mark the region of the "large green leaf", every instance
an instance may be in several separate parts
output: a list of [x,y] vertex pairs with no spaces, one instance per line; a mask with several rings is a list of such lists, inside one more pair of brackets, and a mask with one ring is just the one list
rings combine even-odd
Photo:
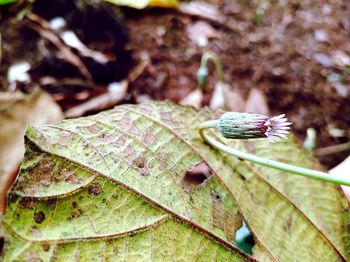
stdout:
[[0,5],[2,5],[16,2],[18,0],[0,0]]
[[[141,261],[176,260],[184,261],[199,260],[210,261],[247,260],[252,259],[235,248],[235,231],[242,225],[242,216],[256,239],[255,256],[263,260],[300,261],[339,261],[349,258],[348,203],[340,192],[337,186],[318,181],[302,180],[300,185],[293,175],[271,173],[270,169],[262,169],[213,149],[200,139],[197,128],[201,122],[216,117],[217,113],[205,109],[198,112],[189,107],[182,107],[169,103],[151,103],[137,106],[127,105],[89,117],[65,121],[58,125],[48,125],[28,128],[26,135],[26,154],[17,180],[9,195],[9,201],[3,222],[6,240],[3,257],[5,261],[16,260],[23,261],[40,259],[45,260],[94,260],[101,259]],[[304,154],[291,140],[273,145],[263,142],[245,143],[234,141],[222,140],[230,145],[242,148],[258,148],[257,153],[263,152],[267,157],[280,158],[275,152],[282,152],[287,148],[293,149],[289,156]],[[193,169],[202,165],[207,166],[212,174],[201,184],[188,184],[196,175]],[[298,157],[289,157],[289,162],[305,165],[313,162],[306,154],[301,161]],[[298,187],[306,197],[298,198]],[[221,139],[216,133],[211,134]]]
[[[288,198],[326,235],[335,245],[343,256],[348,259],[350,258],[350,227],[350,208],[348,200],[344,198],[344,193],[340,188],[330,184],[299,176],[289,176],[278,170],[260,166],[256,166],[256,171],[260,173],[271,185]],[[245,147],[251,153],[262,156],[267,156],[279,161],[292,164],[296,163],[304,167],[315,169],[320,169],[318,163],[312,160],[308,151],[299,150],[297,143],[282,143],[272,151],[268,149],[268,145],[265,141],[261,140],[253,144],[249,143],[245,143]]]

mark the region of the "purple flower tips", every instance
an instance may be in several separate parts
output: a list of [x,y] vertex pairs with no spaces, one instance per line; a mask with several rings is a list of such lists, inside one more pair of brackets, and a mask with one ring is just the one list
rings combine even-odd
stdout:
[[268,119],[264,124],[267,128],[264,134],[265,134],[267,138],[271,141],[278,141],[282,138],[287,138],[286,134],[290,133],[286,130],[289,130],[292,123],[286,121],[288,120],[284,117],[285,115],[286,114],[281,114],[283,115],[276,116]]

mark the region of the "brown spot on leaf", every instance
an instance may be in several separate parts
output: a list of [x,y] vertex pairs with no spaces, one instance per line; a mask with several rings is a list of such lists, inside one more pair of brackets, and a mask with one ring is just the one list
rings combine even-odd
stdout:
[[220,202],[221,199],[218,199],[219,194],[215,192],[212,193],[213,212],[213,226],[222,229],[223,231],[225,227],[224,212],[225,212],[223,207],[221,203]]
[[53,198],[50,198],[46,200],[46,205],[49,207],[56,205],[57,199]]
[[285,231],[286,232],[290,232],[291,230],[292,225],[293,221],[292,222],[293,218],[294,217],[289,216],[291,217],[288,217],[287,222],[286,220],[283,226],[283,227]]
[[79,180],[76,175],[75,172],[66,168],[63,168],[58,176],[55,176],[55,180],[58,181],[63,181],[74,184],[78,184],[79,182]]
[[134,161],[135,165],[139,168],[144,168],[145,164],[145,159],[141,156],[139,157]]
[[24,208],[33,209],[35,208],[37,204],[37,200],[33,198],[29,198],[25,197],[27,198],[22,198],[19,203],[20,206]]
[[8,199],[8,203],[10,204],[16,202],[18,199],[19,198],[18,195],[13,194],[9,194]]
[[109,238],[108,240],[107,238],[107,242],[110,246],[111,245],[114,243],[114,239],[113,238]]
[[83,213],[84,212],[80,209],[76,209],[78,210],[73,210],[70,215],[68,219],[70,220],[80,217]]
[[235,214],[230,213],[232,212],[225,211],[225,222],[226,220],[225,229],[225,235],[229,242],[234,243],[235,241],[236,235],[236,231],[243,225],[241,216],[239,213]]
[[58,250],[64,248],[66,245],[66,243],[57,243],[57,245],[56,246]]
[[182,181],[183,185],[183,188],[185,192],[189,192],[195,188],[197,186],[198,186],[202,184],[211,176],[212,172],[208,165],[206,163],[202,162],[201,163],[192,168],[192,170],[187,172],[184,177]]
[[53,170],[55,166],[55,163],[48,158],[42,158],[42,159],[36,167],[35,165],[35,167],[31,173],[31,179],[33,182],[33,184],[41,184],[45,186],[49,186],[51,183],[52,182]]
[[42,211],[35,213],[34,216],[34,221],[39,224],[41,224],[45,219],[45,213]]
[[88,191],[90,195],[98,195],[100,194],[102,190],[102,186],[98,183],[93,183],[90,187]]
[[147,176],[151,173],[150,172],[147,165],[146,160],[143,156],[138,156],[134,161],[134,165],[138,168],[142,175]]
[[79,207],[78,206],[77,202],[73,201],[72,203],[72,207],[75,208]]
[[45,252],[49,251],[50,247],[51,246],[47,243],[45,241],[42,245],[42,247]]
[[235,214],[234,214],[228,210],[225,210],[222,203],[222,199],[221,195],[214,191],[212,192],[213,214],[213,226],[219,228],[225,232],[226,237],[229,242],[234,243],[235,241],[235,236],[236,232],[242,225],[242,218],[240,214],[239,213]]

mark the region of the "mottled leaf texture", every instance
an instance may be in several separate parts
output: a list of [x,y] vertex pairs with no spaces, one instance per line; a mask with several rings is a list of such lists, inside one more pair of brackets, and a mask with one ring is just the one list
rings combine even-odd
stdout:
[[[8,204],[2,224],[6,239],[3,255],[3,261],[105,261],[233,261],[254,260],[235,248],[235,233],[244,220],[252,232],[257,243],[254,249],[254,258],[263,261],[339,261],[350,259],[349,204],[337,186],[331,184],[298,177],[253,165],[214,149],[203,142],[198,133],[198,125],[204,121],[215,118],[221,114],[205,109],[200,111],[166,102],[137,105],[126,105],[89,117],[65,121],[58,125],[44,125],[29,128],[26,133],[26,152],[17,181],[9,193]],[[288,141],[272,144],[259,140],[253,142],[227,141],[211,130],[213,136],[234,147],[271,158],[312,168],[314,163],[311,157],[298,147],[292,137]]]

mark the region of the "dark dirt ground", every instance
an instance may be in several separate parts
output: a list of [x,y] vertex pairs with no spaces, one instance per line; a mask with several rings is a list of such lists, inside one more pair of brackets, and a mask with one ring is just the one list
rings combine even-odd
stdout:
[[[331,130],[340,129],[348,133],[350,122],[350,1],[315,0],[311,1],[249,1],[209,0],[205,3],[194,1],[182,5],[192,4],[203,11],[196,15],[186,8],[174,9],[149,8],[142,10],[114,7],[105,3],[96,7],[88,5],[75,5],[73,1],[50,1],[38,0],[33,5],[31,12],[48,21],[57,16],[65,17],[68,29],[74,31],[81,41],[92,50],[97,50],[109,57],[109,62],[102,65],[90,58],[82,56],[74,49],[70,49],[82,62],[90,73],[88,77],[71,64],[61,59],[58,47],[38,33],[38,25],[33,19],[26,17],[19,19],[20,14],[24,14],[23,7],[29,10],[30,4],[20,4],[4,7],[1,13],[1,28],[2,48],[0,75],[0,90],[10,91],[6,76],[9,66],[17,61],[26,60],[31,66],[29,83],[16,83],[14,89],[30,92],[35,85],[39,85],[54,97],[64,111],[106,92],[106,84],[125,79],[146,55],[150,61],[137,78],[130,81],[127,93],[119,103],[135,103],[143,99],[170,100],[179,102],[198,86],[196,75],[203,52],[207,50],[213,51],[220,57],[223,67],[225,80],[232,89],[227,102],[229,109],[253,108],[256,112],[268,110],[271,115],[285,113],[293,124],[292,129],[300,139],[305,139],[306,128],[313,127],[317,132],[317,147],[323,147],[348,142],[347,134],[337,138]],[[329,169],[340,162],[350,153],[346,151],[319,158]],[[214,72],[204,90],[202,105],[208,105],[212,95],[216,77]],[[208,39],[207,45],[203,47],[196,40],[202,36]],[[43,77],[51,76],[55,81],[44,82]],[[78,83],[72,84],[69,79],[79,79]],[[253,90],[260,95],[252,97]],[[96,109],[87,113],[96,113]],[[39,29],[44,25],[39,23]]]

